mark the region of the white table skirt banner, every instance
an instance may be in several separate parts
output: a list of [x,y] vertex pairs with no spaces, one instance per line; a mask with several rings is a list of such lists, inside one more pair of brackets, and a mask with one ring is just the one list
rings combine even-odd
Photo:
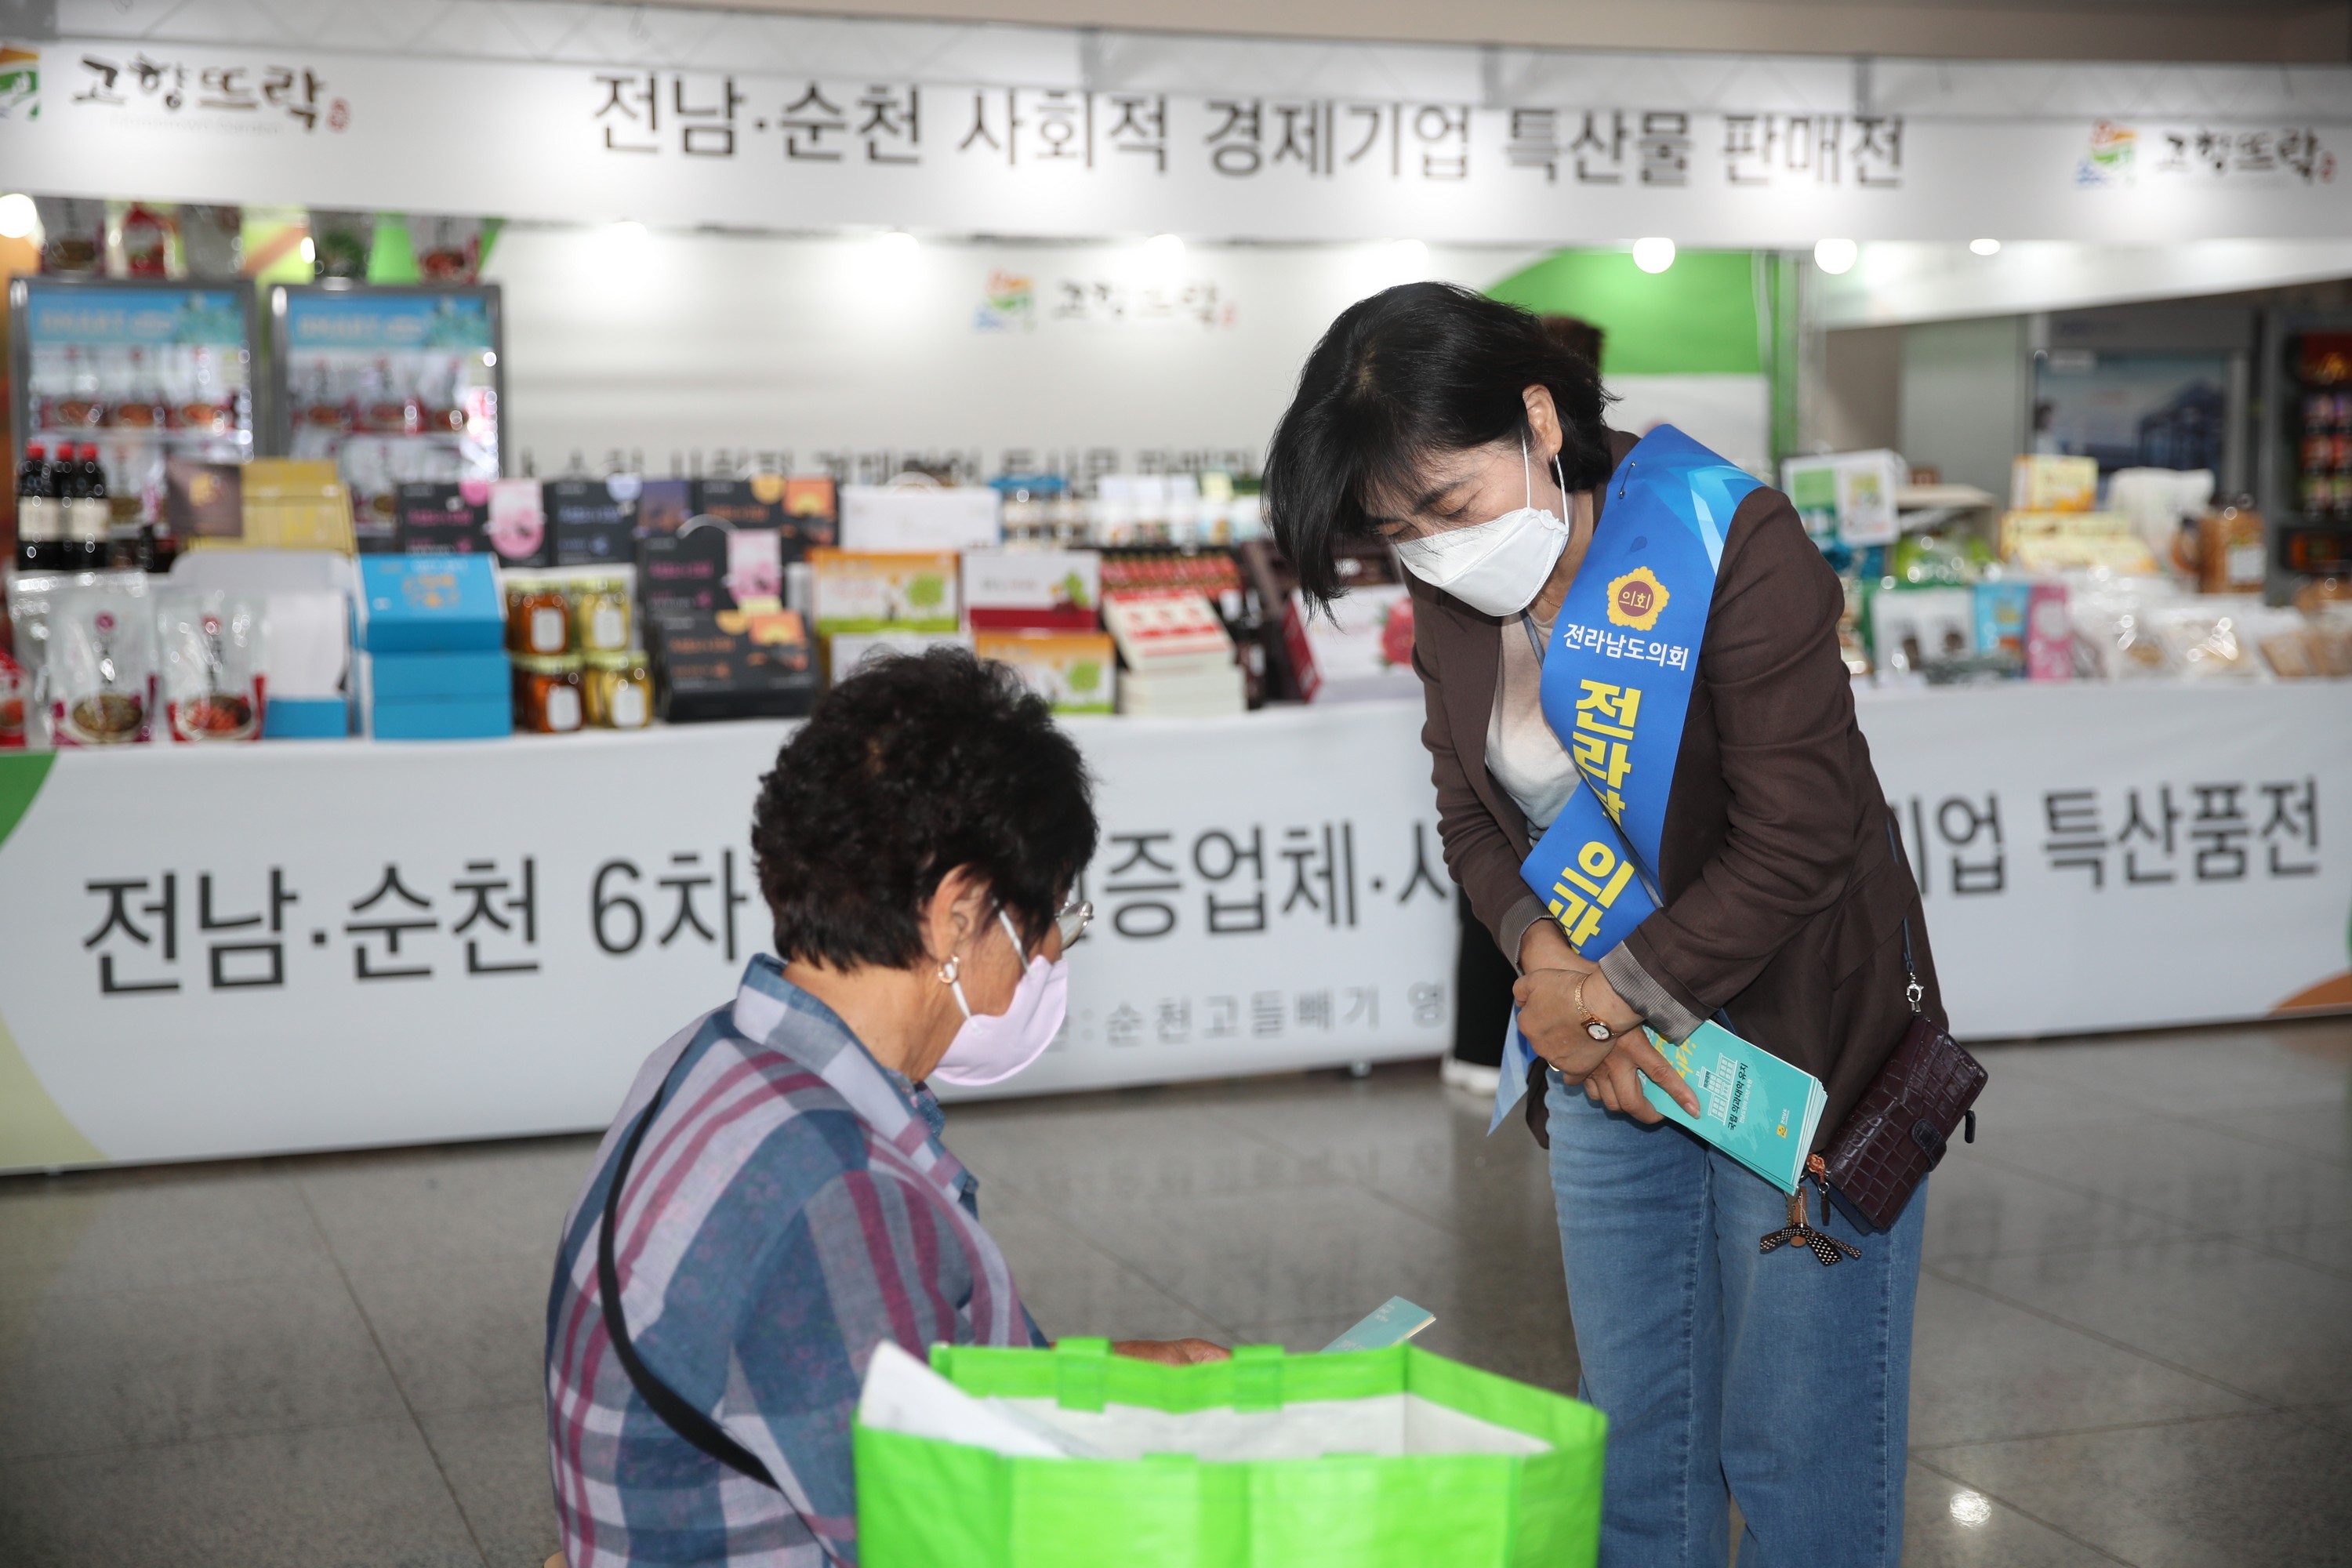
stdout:
[[[761,723],[465,744],[294,744],[0,760],[0,1170],[499,1136],[603,1126],[641,1058],[679,1025],[727,998],[745,961],[770,942],[748,839],[752,798],[788,728]],[[1862,721],[1927,894],[1927,924],[1957,1028],[1975,1038],[2268,1017],[2283,1011],[2351,1007],[2352,687],[2283,685],[2229,691],[2157,685],[1862,695]],[[1073,956],[1072,1017],[1056,1047],[1003,1092],[1047,1092],[1436,1055],[1451,1042],[1454,930],[1415,703],[1384,702],[1207,721],[1082,720],[1070,725],[1097,773],[1103,846],[1085,881],[1098,921]]]

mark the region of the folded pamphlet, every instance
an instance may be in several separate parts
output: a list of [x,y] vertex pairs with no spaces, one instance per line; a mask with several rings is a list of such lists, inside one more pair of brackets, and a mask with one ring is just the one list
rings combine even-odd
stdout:
[[1434,1314],[1401,1297],[1392,1297],[1321,1349],[1324,1353],[1381,1348],[1403,1342],[1434,1322]]
[[1825,1103],[1825,1092],[1819,1079],[1709,1020],[1679,1045],[1645,1029],[1655,1047],[1692,1089],[1701,1102],[1701,1115],[1693,1118],[1662,1088],[1643,1079],[1643,1090],[1652,1106],[1787,1193],[1795,1193]]

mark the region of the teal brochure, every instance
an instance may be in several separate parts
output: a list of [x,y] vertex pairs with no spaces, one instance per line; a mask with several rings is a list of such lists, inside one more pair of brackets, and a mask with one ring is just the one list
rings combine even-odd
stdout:
[[1651,1041],[1698,1096],[1703,1114],[1694,1119],[1661,1088],[1643,1079],[1643,1092],[1654,1107],[1788,1194],[1795,1193],[1826,1100],[1820,1080],[1709,1020],[1677,1046],[1647,1030]]
[[1392,1297],[1322,1349],[1326,1352],[1382,1348],[1404,1342],[1433,1322],[1435,1315],[1401,1297]]

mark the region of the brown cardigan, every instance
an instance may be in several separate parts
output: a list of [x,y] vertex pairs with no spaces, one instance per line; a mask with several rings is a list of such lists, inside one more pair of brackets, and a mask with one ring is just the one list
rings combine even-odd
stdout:
[[[1828,1092],[1817,1148],[1847,1116],[1908,1023],[1902,930],[1906,915],[1927,1015],[1945,1018],[1920,900],[1908,866],[1889,843],[1893,819],[1858,725],[1836,635],[1843,589],[1781,492],[1759,488],[1738,507],[1727,536],[1668,804],[1657,874],[1667,903],[1599,962],[1616,991],[1667,1037],[1680,1039],[1721,1008],[1737,1032],[1815,1074]],[[1530,847],[1524,816],[1485,765],[1485,746],[1499,675],[1500,637],[1507,625],[1408,576],[1415,605],[1415,667],[1423,683],[1441,834],[1450,871],[1514,964],[1525,930],[1546,912],[1519,873]],[[1612,432],[1612,456],[1621,462],[1635,438]],[[1605,484],[1597,527],[1607,527]]]

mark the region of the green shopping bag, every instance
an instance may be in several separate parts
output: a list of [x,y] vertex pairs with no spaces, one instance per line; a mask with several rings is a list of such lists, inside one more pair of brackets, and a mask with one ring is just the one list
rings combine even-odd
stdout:
[[[1103,1451],[1145,1445],[1134,1458],[1026,1458],[858,1423],[854,1432],[861,1562],[868,1568],[1591,1568],[1597,1556],[1606,1417],[1589,1405],[1407,1346],[1290,1358],[1278,1347],[1240,1346],[1227,1363],[1176,1367],[1113,1356],[1105,1339],[1069,1339],[1051,1350],[933,1346],[931,1367],[968,1395],[1029,1404],[1043,1424],[1078,1429]],[[1278,1451],[1301,1445],[1317,1457],[1216,1458],[1194,1452]],[[1206,1440],[1168,1453],[1189,1434]]]

